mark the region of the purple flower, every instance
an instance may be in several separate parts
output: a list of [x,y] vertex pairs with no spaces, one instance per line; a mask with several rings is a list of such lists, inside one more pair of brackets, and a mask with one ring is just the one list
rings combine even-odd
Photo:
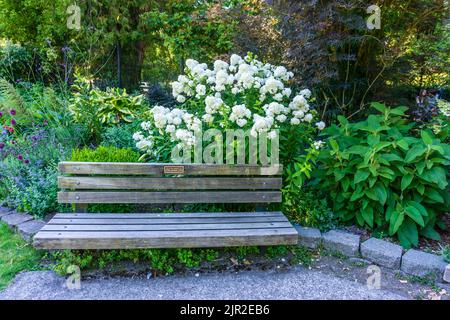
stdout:
[[13,126],[17,124],[15,120],[13,118],[11,121],[11,126]]
[[17,159],[18,157],[18,160],[22,161],[23,160],[23,156],[22,155],[18,155]]
[[5,144],[4,143],[0,143],[0,150],[4,148],[5,146]]
[[4,115],[2,114],[4,113],[0,112],[0,118]]
[[32,136],[32,140],[35,141],[39,140],[38,139],[37,136]]
[[24,162],[25,164],[29,164],[30,162],[27,158]]
[[15,109],[11,109],[10,112],[10,113],[12,116],[16,115],[16,110]]

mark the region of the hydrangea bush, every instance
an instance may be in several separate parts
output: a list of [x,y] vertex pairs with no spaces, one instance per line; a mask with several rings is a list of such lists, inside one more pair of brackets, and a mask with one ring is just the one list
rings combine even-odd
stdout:
[[[234,54],[228,62],[216,59],[211,70],[207,64],[190,59],[186,61],[185,74],[178,77],[177,81],[172,83],[172,94],[179,105],[175,108],[170,109],[157,105],[153,107],[149,113],[148,121],[141,123],[142,130],[133,135],[138,148],[153,159],[159,159],[162,146],[173,146],[179,144],[186,146],[193,146],[196,142],[196,130],[219,129],[238,129],[249,130],[253,138],[263,133],[271,140],[276,139],[278,134],[283,135],[288,134],[291,127],[302,127],[302,131],[315,132],[324,128],[325,124],[317,119],[317,112],[311,108],[311,93],[310,89],[304,89],[295,94],[290,86],[294,74],[283,67],[261,62],[250,54],[243,58]],[[315,147],[321,146],[320,141]],[[315,141],[311,140],[310,145]]]

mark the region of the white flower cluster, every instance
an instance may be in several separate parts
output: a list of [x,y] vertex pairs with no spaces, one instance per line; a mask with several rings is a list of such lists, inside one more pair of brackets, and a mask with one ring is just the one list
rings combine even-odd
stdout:
[[[192,59],[186,61],[186,74],[179,76],[177,80],[171,84],[173,96],[181,106],[172,110],[159,106],[154,107],[151,113],[153,117],[154,128],[149,121],[142,124],[142,129],[147,132],[148,137],[139,132],[132,137],[137,141],[138,148],[145,150],[151,149],[154,139],[150,134],[156,130],[161,134],[169,134],[172,141],[190,145],[195,143],[194,131],[201,127],[202,123],[215,127],[223,127],[235,124],[237,128],[249,129],[251,134],[255,136],[265,132],[271,140],[277,137],[277,129],[287,125],[311,124],[315,114],[308,102],[311,97],[311,91],[307,89],[301,90],[296,96],[288,85],[294,75],[282,66],[275,66],[268,63],[265,64],[249,56],[243,58],[235,54],[230,57],[229,63],[221,60],[214,61],[212,70],[205,64]],[[326,126],[321,120],[315,124],[320,131]],[[196,110],[194,115],[180,108],[188,110]]]
[[201,129],[201,122],[198,118],[184,110],[178,108],[172,109],[166,108],[158,105],[152,108],[151,113],[153,116],[154,128],[150,122],[143,122],[140,127],[147,132],[147,138],[140,132],[138,132],[133,135],[133,139],[137,142],[136,147],[144,151],[149,151],[153,144],[154,139],[153,136],[153,128],[157,129],[160,134],[168,133],[171,137],[171,141],[180,143],[191,146],[195,144],[195,137],[194,132]]

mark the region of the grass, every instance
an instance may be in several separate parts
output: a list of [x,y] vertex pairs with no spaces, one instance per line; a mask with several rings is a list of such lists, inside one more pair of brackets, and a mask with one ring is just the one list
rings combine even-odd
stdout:
[[4,289],[15,276],[19,272],[27,270],[35,270],[39,267],[41,259],[41,254],[30,245],[24,241],[20,236],[10,231],[6,224],[0,222],[0,290]]

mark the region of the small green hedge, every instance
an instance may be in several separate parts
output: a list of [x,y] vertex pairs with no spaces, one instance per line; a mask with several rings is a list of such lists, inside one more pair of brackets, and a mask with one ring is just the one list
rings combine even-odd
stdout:
[[140,154],[130,149],[123,149],[112,147],[101,146],[95,149],[86,148],[80,149],[76,149],[72,151],[71,161],[82,162],[139,162]]

